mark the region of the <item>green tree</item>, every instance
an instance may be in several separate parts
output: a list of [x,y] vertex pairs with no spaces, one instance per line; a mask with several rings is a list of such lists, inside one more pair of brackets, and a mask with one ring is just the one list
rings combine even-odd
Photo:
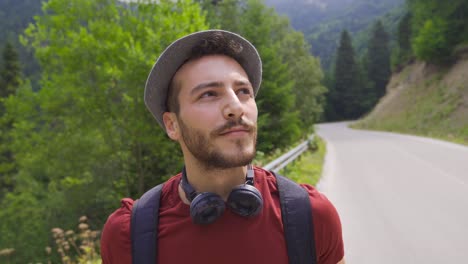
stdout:
[[293,30],[286,18],[280,16],[272,9],[265,6],[261,0],[232,0],[216,1],[202,0],[202,5],[208,13],[207,17],[212,25],[239,33],[252,41],[259,51],[263,61],[263,78],[262,87],[257,98],[260,111],[258,149],[262,151],[267,152],[273,149],[286,147],[293,143],[300,135],[310,133],[312,126],[320,117],[323,111],[324,94],[326,90],[320,81],[323,76],[318,60],[309,54],[310,48],[302,34]]
[[[301,123],[301,127],[306,134],[311,132],[315,123],[320,120],[324,112],[325,98],[325,94],[327,90],[321,82],[324,76],[319,60],[310,54],[310,46],[306,41],[302,33],[293,31],[290,27],[289,22],[283,18],[278,18],[278,29],[273,30],[278,34],[277,40],[280,44],[278,53],[282,60],[287,66],[290,71],[290,78],[294,81],[294,85],[292,89],[295,95],[295,109],[297,109]],[[277,33],[284,32],[283,35]]]
[[18,54],[13,46],[8,41],[3,51],[2,57],[3,65],[0,70],[0,147],[0,200],[2,199],[5,193],[12,191],[14,184],[13,175],[15,171],[16,167],[11,149],[10,148],[11,141],[9,134],[12,127],[12,122],[9,116],[7,116],[3,102],[9,95],[14,95],[16,91],[21,84],[21,71]]
[[335,86],[335,76],[334,71],[335,65],[333,65],[330,70],[326,71],[325,72],[322,82],[325,87],[327,87],[327,92],[325,95],[325,103],[323,119],[324,121],[328,121],[339,120],[340,118],[336,112],[333,103],[334,98],[336,98],[336,94],[334,90]]
[[446,35],[449,25],[443,19],[437,18],[433,19],[426,20],[422,28],[419,30],[418,35],[413,42],[413,48],[417,56],[421,59],[426,61],[437,62],[443,61],[450,57],[451,49]]
[[[110,0],[51,0],[43,5],[43,16],[36,17],[35,22],[27,30],[22,40],[25,45],[33,48],[43,71],[40,91],[34,92],[28,87],[21,88],[17,95],[5,101],[5,106],[14,119],[12,148],[19,167],[17,188],[5,198],[2,204],[0,227],[0,247],[16,247],[18,263],[38,262],[48,241],[47,231],[56,226],[67,228],[73,227],[78,217],[86,213],[97,228],[101,227],[109,213],[119,206],[118,201],[123,196],[137,197],[145,190],[164,180],[182,166],[181,156],[175,143],[171,142],[143,105],[143,91],[147,75],[158,55],[173,40],[194,31],[206,29],[205,18],[200,7],[189,0],[140,1],[126,5]],[[23,210],[27,204],[28,200],[35,208],[27,220],[24,215],[14,215],[14,211]]]
[[[259,92],[257,99],[259,111],[259,121],[258,146],[259,150],[267,153],[275,149],[288,147],[300,138],[300,121],[298,116],[298,112],[294,109],[295,101],[295,96],[292,91],[294,83],[290,75],[290,71],[279,55],[281,51],[275,38],[275,14],[272,9],[268,9],[263,3],[257,0],[248,0],[238,5],[239,11],[242,15],[239,20],[239,33],[251,40],[258,50],[262,58],[263,64],[263,74],[262,87]],[[250,25],[256,25],[254,28]]]
[[21,82],[21,69],[17,51],[15,49],[11,43],[7,42],[3,50],[2,56],[3,66],[0,71],[0,97],[4,98],[14,93],[19,86]]
[[391,75],[390,60],[389,37],[382,24],[381,21],[377,21],[374,25],[369,43],[367,62],[367,77],[371,84],[371,89],[365,92],[364,96],[374,103],[384,95],[386,91],[386,86]]
[[357,62],[349,33],[345,30],[344,30],[341,35],[339,46],[337,52],[334,73],[334,77],[335,83],[333,92],[330,96],[330,101],[338,119],[354,119],[360,116],[362,112],[361,107],[360,100],[362,93],[359,81],[359,70]]
[[239,25],[242,19],[242,9],[240,8],[241,2],[246,2],[243,0],[197,0],[200,4],[203,9],[207,12],[207,20],[211,27],[212,28],[221,28],[230,31],[235,32],[239,32]]
[[407,12],[402,18],[399,23],[398,26],[397,38],[398,42],[398,64],[404,63],[408,61],[412,55],[411,40],[412,33],[411,28],[411,13]]
[[357,64],[358,70],[357,78],[357,82],[360,88],[359,100],[360,110],[360,116],[367,113],[372,110],[375,105],[377,101],[374,83],[370,80],[368,76],[369,70],[369,57],[367,52],[361,58]]
[[409,10],[412,14],[411,24],[413,33],[412,40],[412,47],[417,58],[427,61],[438,63],[450,61],[454,47],[459,44],[468,41],[468,21],[465,16],[468,12],[468,1],[464,0],[445,1],[429,0],[407,0]]

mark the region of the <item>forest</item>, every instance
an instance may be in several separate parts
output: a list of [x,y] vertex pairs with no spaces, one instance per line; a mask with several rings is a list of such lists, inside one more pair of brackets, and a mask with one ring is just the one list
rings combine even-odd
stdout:
[[[12,45],[6,45],[3,54],[1,94],[1,159],[0,202],[3,207],[0,213],[0,249],[14,249],[11,259],[15,263],[46,262],[48,256],[44,248],[55,244],[50,231],[55,228],[71,229],[77,225],[80,217],[86,214],[89,227],[94,230],[101,228],[108,215],[119,206],[120,199],[124,197],[137,198],[146,190],[180,171],[183,165],[178,146],[165,135],[143,104],[143,92],[147,75],[158,55],[170,42],[190,32],[211,28],[221,28],[240,33],[255,45],[262,57],[264,79],[257,99],[259,118],[258,152],[267,154],[277,149],[285,148],[312,132],[312,127],[322,113],[325,89],[320,81],[323,75],[318,60],[309,53],[309,47],[302,34],[292,30],[287,19],[281,17],[258,0],[226,1],[214,4],[210,1],[143,1],[128,3],[106,0],[51,0],[43,4],[41,13],[19,36],[22,45],[32,50],[40,68],[40,77],[37,81],[38,88],[33,88],[31,79],[21,73],[17,49]],[[55,262],[61,256],[53,249]]]
[[[257,100],[259,115],[258,157],[264,157],[285,149],[313,132],[313,125],[319,121],[356,119],[368,112],[385,93],[385,87],[392,73],[413,60],[421,60],[436,64],[450,64],[453,58],[453,51],[468,41],[468,1],[408,0],[402,8],[403,12],[398,20],[396,32],[390,31],[380,19],[373,22],[366,39],[367,52],[358,53],[353,46],[353,35],[345,28],[340,28],[340,38],[329,69],[322,69],[320,59],[311,54],[312,46],[303,32],[294,30],[288,18],[279,14],[261,0],[178,0],[120,2],[115,0],[51,0],[42,2],[26,1],[1,1],[0,16],[2,30],[0,70],[0,263],[54,262],[75,263],[87,257],[99,263],[98,232],[109,214],[119,206],[122,197],[138,198],[143,192],[181,170],[183,163],[178,146],[169,140],[143,105],[143,91],[147,75],[158,55],[172,41],[190,32],[211,28],[220,28],[239,33],[251,41],[258,49],[263,61],[263,81]],[[74,241],[80,241],[85,247],[72,250]],[[79,231],[72,233],[63,230],[75,229],[79,223]],[[388,44],[393,37],[395,45]]]
[[[353,44],[357,52],[364,52],[367,47],[367,43],[371,28],[376,19],[381,19],[389,33],[393,33],[400,18],[404,13],[405,9],[404,4],[404,0],[382,0],[378,1],[370,0],[329,0],[325,1],[321,0],[308,1],[302,0],[290,0],[286,1],[276,0],[266,0],[267,3],[275,7],[278,12],[291,18],[291,24],[295,29],[304,33],[305,37],[312,46],[311,50],[312,54],[320,58],[322,67],[327,70],[331,67],[334,62],[335,57],[334,55],[338,46],[341,32],[345,27],[353,36]],[[390,34],[392,44],[394,34]]]
[[[386,92],[386,86],[393,72],[398,72],[406,65],[416,60],[445,67],[454,62],[456,58],[456,52],[468,44],[468,1],[462,0],[449,2],[408,0],[405,4],[403,12],[397,22],[395,30],[390,30],[384,21],[386,16],[373,22],[366,39],[366,49],[358,52],[353,42],[354,35],[346,28],[342,29],[333,63],[329,69],[324,69],[325,77],[323,82],[328,90],[326,97],[327,102],[323,120],[353,120],[364,116],[369,113]],[[391,43],[391,38],[395,39],[395,44]]]

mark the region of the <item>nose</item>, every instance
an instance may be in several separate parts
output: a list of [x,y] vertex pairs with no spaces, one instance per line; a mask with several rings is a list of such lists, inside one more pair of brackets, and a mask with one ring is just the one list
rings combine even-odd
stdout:
[[244,111],[242,103],[236,94],[233,90],[230,90],[227,94],[225,103],[223,107],[223,115],[225,119],[229,119],[236,120],[240,118],[244,113]]

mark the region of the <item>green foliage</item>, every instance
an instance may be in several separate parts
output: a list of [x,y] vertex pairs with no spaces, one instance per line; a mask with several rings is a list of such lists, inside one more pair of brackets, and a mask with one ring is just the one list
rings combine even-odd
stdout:
[[[294,111],[295,99],[294,93],[292,92],[294,83],[292,79],[286,63],[281,60],[280,49],[275,34],[280,34],[283,32],[278,32],[279,28],[275,21],[276,17],[272,9],[267,9],[259,0],[249,0],[245,2],[245,8],[239,24],[239,32],[252,42],[257,48],[262,58],[263,64],[263,74],[262,87],[257,98],[257,103],[259,111],[259,122],[258,145],[259,150],[267,153],[277,148],[283,148],[298,140],[300,133],[300,122],[298,116],[298,112]],[[238,8],[243,8],[241,3]],[[256,25],[254,28],[250,25]]]
[[411,27],[411,14],[407,13],[401,20],[399,23],[398,30],[398,45],[401,53],[401,57],[402,55],[404,60],[405,56],[405,54],[410,54],[411,52],[411,42],[410,42],[412,34]]
[[[299,112],[299,117],[301,121],[301,127],[304,132],[304,137],[313,130],[313,126],[321,117],[324,111],[325,97],[324,95],[327,90],[320,82],[324,77],[319,60],[309,54],[310,47],[303,37],[302,33],[296,32],[292,32],[289,28],[286,20],[283,26],[284,30],[287,34],[278,38],[281,45],[279,54],[282,56],[282,60],[286,63],[291,75],[290,77],[294,82],[293,91],[295,95],[295,107]],[[281,32],[279,29],[274,31]]]
[[212,28],[222,28],[234,32],[239,32],[239,25],[242,20],[242,10],[240,7],[241,0],[197,0],[200,4],[203,9],[207,12],[207,20]]
[[[366,96],[372,103],[371,107],[386,93],[386,86],[390,78],[391,73],[390,64],[389,35],[385,30],[381,21],[377,21],[374,26],[370,39],[367,60],[367,74],[368,79],[371,83],[371,89],[367,92]],[[367,111],[372,108],[369,108],[364,110]]]
[[294,31],[290,26],[288,20],[277,15],[272,9],[268,8],[260,0],[228,0],[224,1],[200,1],[207,12],[207,17],[212,25],[239,33],[251,41],[257,48],[262,58],[263,64],[263,76],[262,87],[258,95],[257,100],[259,111],[259,130],[258,147],[259,151],[267,153],[277,148],[284,148],[297,141],[299,136],[307,134],[322,113],[324,88],[320,83],[322,75],[318,60],[311,56],[308,51],[309,47],[302,34]]
[[413,48],[417,56],[421,59],[427,61],[441,60],[445,60],[450,54],[451,50],[446,37],[446,33],[448,25],[445,21],[439,18],[432,19],[426,20],[423,26],[419,31],[417,36],[413,42]]
[[429,0],[407,0],[410,12],[412,13],[412,30],[414,33],[412,39],[412,46],[417,58],[430,62],[441,63],[450,61],[453,50],[455,46],[468,40],[468,21],[465,16],[468,12],[468,1],[464,0],[445,1]]
[[42,246],[47,244],[47,219],[43,218],[45,208],[38,200],[39,196],[45,194],[35,186],[27,188],[23,188],[19,191],[8,193],[2,202],[2,210],[0,210],[0,232],[2,236],[0,239],[0,248],[14,248],[15,252],[12,259],[16,263],[27,263],[26,260],[35,260],[39,256],[43,255]]
[[[296,0],[266,0],[267,3],[274,6],[279,13],[288,15],[292,22],[294,28],[303,32],[307,38],[308,42],[312,44],[312,50],[313,54],[319,57],[322,65],[325,70],[331,70],[334,59],[333,57],[337,48],[342,30],[345,29],[353,35],[354,43],[357,53],[364,53],[367,45],[368,28],[372,25],[375,20],[391,12],[391,14],[388,18],[389,24],[393,26],[393,22],[401,13],[400,9],[405,0],[383,0],[379,1],[369,0],[358,0],[350,1],[336,0],[318,1]],[[387,20],[387,16],[383,19]]]
[[21,72],[18,55],[13,46],[8,42],[3,50],[2,57],[3,64],[0,68],[0,202],[6,192],[12,191],[14,186],[14,179],[13,175],[16,169],[16,165],[14,160],[13,153],[10,147],[11,141],[9,134],[12,128],[12,120],[7,116],[3,101],[8,97],[14,94],[21,84]]
[[370,111],[381,97],[385,94],[387,84],[391,75],[390,60],[389,35],[385,30],[382,21],[377,21],[374,25],[369,39],[368,50],[360,59],[356,57],[351,38],[347,31],[343,31],[341,36],[340,45],[337,51],[333,72],[328,74],[326,80],[326,85],[331,88],[328,95],[326,117],[328,121],[350,119],[355,119]]
[[333,107],[333,112],[336,114],[335,119],[353,119],[359,117],[361,113],[360,99],[362,94],[362,89],[359,76],[359,68],[349,34],[347,31],[342,31],[340,43],[338,48],[334,72],[334,88],[330,94],[329,94],[331,106]]
[[[69,228],[79,215],[86,214],[96,221],[94,225],[101,226],[110,212],[118,206],[118,200],[123,196],[134,197],[165,179],[182,166],[181,157],[177,145],[169,140],[145,108],[142,95],[148,71],[163,48],[175,39],[190,32],[206,28],[205,19],[199,6],[188,0],[178,1],[144,1],[126,6],[115,1],[103,0],[51,0],[43,5],[44,16],[36,17],[35,23],[30,25],[21,40],[25,45],[33,48],[44,73],[41,80],[41,89],[35,93],[28,84],[20,88],[15,96],[11,96],[5,100],[7,115],[13,119],[13,128],[10,134],[12,141],[11,147],[19,167],[16,177],[18,187],[2,201],[1,232],[0,248],[12,246],[16,249],[15,260],[22,264],[35,259],[42,255],[45,236],[42,232],[58,225]],[[30,214],[14,214],[14,212],[33,210]],[[21,200],[28,192],[29,205]],[[10,229],[14,222],[16,229]]]
[[4,98],[14,93],[16,89],[21,83],[21,70],[17,51],[14,48],[11,43],[7,42],[3,51],[2,56],[3,65],[0,69],[0,97]]
[[411,37],[412,39],[411,19],[411,15],[408,11],[400,20],[398,23],[397,40],[398,45],[393,51],[391,60],[392,68],[399,68],[410,60],[412,56]]
[[114,0],[50,0],[43,4],[42,16],[37,16],[21,38],[22,43],[33,51],[43,71],[39,84],[41,89],[33,88],[30,81],[21,82],[14,93],[1,100],[6,110],[1,120],[12,125],[8,132],[2,131],[9,141],[8,147],[14,155],[17,171],[12,175],[16,185],[0,202],[0,234],[0,248],[14,248],[13,263],[46,262],[47,256],[43,249],[47,242],[47,231],[57,226],[68,229],[73,227],[78,216],[85,214],[95,221],[89,223],[91,229],[99,229],[107,217],[118,205],[118,199],[124,196],[137,197],[144,191],[166,179],[181,168],[182,162],[179,147],[167,137],[144,106],[142,95],[148,71],[160,53],[170,42],[188,33],[207,28],[206,13],[211,24],[241,33],[258,48],[264,63],[264,78],[258,98],[260,112],[259,127],[259,150],[269,154],[272,150],[288,146],[312,129],[312,125],[321,114],[324,88],[320,83],[322,76],[318,60],[308,54],[309,48],[302,35],[292,30],[287,20],[278,16],[272,9],[266,8],[260,0],[228,1],[201,3],[206,9],[202,10],[199,4],[189,0],[142,1],[124,4]]

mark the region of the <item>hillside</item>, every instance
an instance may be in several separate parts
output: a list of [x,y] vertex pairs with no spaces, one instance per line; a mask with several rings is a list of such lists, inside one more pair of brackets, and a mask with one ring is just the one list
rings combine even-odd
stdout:
[[275,0],[266,0],[265,3],[275,8],[278,13],[288,16],[293,27],[297,30],[302,31],[312,47],[312,53],[320,58],[324,69],[328,69],[332,62],[333,58],[339,39],[341,31],[346,29],[353,35],[354,45],[358,52],[362,54],[366,49],[370,26],[374,23],[376,19],[382,19],[387,30],[391,32],[395,30],[397,22],[404,12],[404,0],[384,0],[380,1],[370,0],[331,0],[327,1],[319,0],[293,0],[289,1]]
[[417,62],[407,66],[401,71],[393,75],[387,87],[387,93],[369,115],[354,126],[360,128],[382,130],[421,135],[443,139],[468,145],[468,74],[468,45],[463,48],[458,48],[457,54],[458,60],[450,67],[437,67],[421,62]]

